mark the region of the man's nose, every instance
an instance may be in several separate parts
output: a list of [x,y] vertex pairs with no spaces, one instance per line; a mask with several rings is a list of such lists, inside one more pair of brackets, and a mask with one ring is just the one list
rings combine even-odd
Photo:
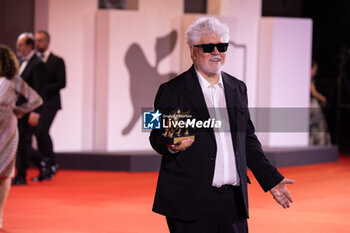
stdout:
[[219,54],[219,52],[216,46],[215,45],[213,52],[211,53],[215,55]]

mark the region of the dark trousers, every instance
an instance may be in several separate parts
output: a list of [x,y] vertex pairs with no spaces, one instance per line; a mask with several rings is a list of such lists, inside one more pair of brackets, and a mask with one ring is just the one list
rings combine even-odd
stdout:
[[32,148],[32,137],[36,131],[36,127],[31,127],[28,123],[28,118],[27,116],[19,120],[18,124],[19,130],[19,139],[16,162],[18,171],[16,175],[22,177],[26,178],[26,172],[29,166],[30,161],[31,161],[39,168],[43,159],[42,155]]
[[212,192],[209,196],[207,208],[200,219],[196,221],[186,221],[167,217],[166,219],[170,233],[248,233],[247,216],[244,206],[243,198],[239,189],[240,188],[226,185],[220,188],[212,188]]
[[56,115],[58,110],[54,109],[46,108],[42,113],[40,116],[39,122],[35,132],[35,135],[37,139],[38,147],[39,152],[43,155],[50,164],[55,164],[55,159],[52,140],[50,134],[49,135],[50,128]]

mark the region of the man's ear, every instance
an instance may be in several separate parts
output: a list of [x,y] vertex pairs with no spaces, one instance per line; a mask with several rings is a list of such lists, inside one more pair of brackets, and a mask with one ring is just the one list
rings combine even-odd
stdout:
[[195,60],[195,56],[194,53],[195,53],[194,48],[193,46],[190,46],[190,52],[192,61],[193,60]]

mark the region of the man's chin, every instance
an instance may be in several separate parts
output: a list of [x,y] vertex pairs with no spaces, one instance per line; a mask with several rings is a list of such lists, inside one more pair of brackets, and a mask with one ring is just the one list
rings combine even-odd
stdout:
[[220,73],[222,71],[222,67],[220,67],[220,68],[208,70],[207,73],[212,74],[210,75],[215,75]]
[[203,72],[209,77],[212,77],[218,75],[219,74],[221,70],[220,70],[216,72],[211,71],[207,72]]

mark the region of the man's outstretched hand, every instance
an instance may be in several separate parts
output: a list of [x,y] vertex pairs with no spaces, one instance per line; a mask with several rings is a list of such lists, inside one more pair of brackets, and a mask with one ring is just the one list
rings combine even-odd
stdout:
[[276,201],[284,208],[289,208],[291,202],[292,204],[293,200],[289,193],[288,189],[286,188],[286,184],[292,184],[296,181],[286,178],[284,178],[281,182],[271,189],[270,192]]

